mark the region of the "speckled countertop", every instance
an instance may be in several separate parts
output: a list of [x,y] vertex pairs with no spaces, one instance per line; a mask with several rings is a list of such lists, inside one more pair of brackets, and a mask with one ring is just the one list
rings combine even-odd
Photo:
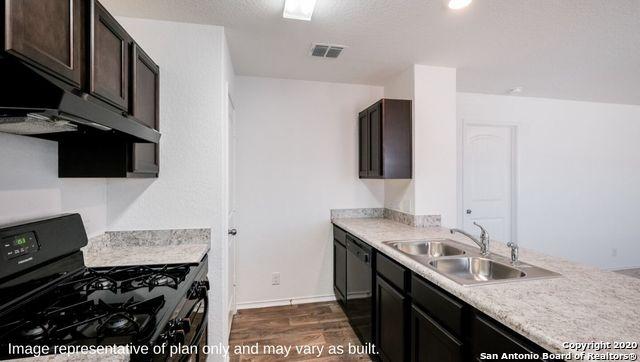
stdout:
[[[521,248],[519,260],[560,273],[563,277],[547,279],[515,281],[497,284],[469,286],[462,286],[383,243],[384,241],[447,238],[476,246],[471,241],[458,234],[452,236],[446,228],[418,228],[381,218],[332,219],[333,223],[366,242],[425,278],[479,310],[553,353],[575,352],[563,348],[563,342],[640,342],[640,280],[613,272],[606,271]],[[502,243],[492,241],[491,252],[505,256],[509,255],[509,249]],[[640,352],[637,350],[612,350],[612,352]]]
[[132,246],[130,247],[122,246],[110,248],[91,248],[85,249],[84,254],[85,265],[89,267],[114,266],[133,265],[187,263],[199,263],[209,250],[209,246],[205,244],[186,244],[188,245],[172,246]]
[[185,230],[137,231],[111,232],[90,239],[88,245],[83,249],[85,265],[89,267],[162,264],[185,263],[199,263],[209,250],[210,231],[206,229],[183,229]]

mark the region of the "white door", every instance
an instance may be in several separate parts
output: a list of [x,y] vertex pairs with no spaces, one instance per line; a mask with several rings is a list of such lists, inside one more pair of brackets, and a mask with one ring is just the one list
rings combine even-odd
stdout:
[[512,225],[513,219],[512,213],[514,180],[514,128],[501,126],[464,125],[463,160],[463,202],[462,217],[464,229],[475,234],[479,234],[478,228],[472,224],[476,222],[486,227],[492,239],[507,242],[515,238],[515,231]]
[[228,99],[228,206],[228,223],[229,227],[228,244],[228,297],[229,319],[229,328],[231,328],[233,317],[237,310],[236,305],[236,275],[237,253],[237,235],[238,231],[235,224],[236,204],[236,187],[235,183],[236,171],[236,165],[235,161],[236,151],[236,145],[237,141],[235,129],[235,109],[230,97]]

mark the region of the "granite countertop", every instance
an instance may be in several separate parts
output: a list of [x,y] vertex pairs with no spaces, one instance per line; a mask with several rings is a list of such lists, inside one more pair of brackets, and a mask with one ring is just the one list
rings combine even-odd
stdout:
[[[459,234],[453,235],[445,227],[417,228],[386,219],[376,218],[342,218],[331,220],[334,224],[351,233],[423,277],[552,353],[576,352],[563,348],[564,342],[640,342],[640,280],[616,273],[602,270],[522,248],[519,260],[560,273],[563,277],[535,280],[527,280],[485,285],[462,286],[389,246],[385,245],[383,241],[447,238],[477,247],[474,243]],[[509,250],[503,243],[492,241],[490,252],[504,256],[509,256]],[[610,350],[619,353],[639,352],[635,350]]]
[[119,246],[108,248],[89,248],[85,249],[84,254],[85,266],[90,267],[115,266],[164,264],[185,263],[199,263],[209,250],[208,244],[186,244],[188,245],[172,246],[141,246],[137,245],[128,247],[124,246]]
[[89,267],[116,266],[166,264],[189,263],[199,263],[209,250],[210,231],[206,229],[186,229],[182,230],[139,231],[111,232],[90,239],[88,245],[83,249],[85,265]]

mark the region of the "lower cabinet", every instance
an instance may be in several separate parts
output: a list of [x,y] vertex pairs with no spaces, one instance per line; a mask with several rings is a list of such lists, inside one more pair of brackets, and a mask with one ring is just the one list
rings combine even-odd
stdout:
[[407,297],[400,292],[381,277],[377,275],[376,282],[376,288],[375,292],[376,296],[375,310],[376,330],[376,344],[382,361],[400,362],[405,361],[407,357],[405,347],[407,341],[406,328],[406,323]]
[[[373,341],[380,361],[401,362],[454,362],[487,360],[487,354],[496,354],[502,357],[502,353],[531,353],[542,354],[544,350],[524,337],[476,310],[471,306],[439,287],[411,271],[383,253],[377,251],[374,257],[375,267],[370,271],[375,285],[373,292],[374,307],[373,324],[374,328]],[[338,300],[342,303],[349,288],[347,275],[347,238],[357,238],[334,226],[334,289]],[[369,342],[361,339],[363,344]]]
[[441,326],[417,306],[413,305],[411,309],[411,362],[462,362],[464,359],[464,349],[463,343]]
[[[509,330],[505,327],[480,314],[473,315],[471,323],[471,352],[473,360],[481,360],[487,358],[480,358],[484,355],[495,354],[501,356],[504,354],[541,354],[543,351]],[[508,359],[512,361],[517,359]],[[537,361],[543,361],[541,358]]]

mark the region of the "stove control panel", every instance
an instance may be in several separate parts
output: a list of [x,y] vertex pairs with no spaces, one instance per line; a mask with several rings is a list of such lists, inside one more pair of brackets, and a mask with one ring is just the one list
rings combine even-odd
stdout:
[[35,232],[30,232],[21,234],[2,238],[1,242],[2,248],[2,253],[6,260],[9,260],[29,254],[37,251],[39,247],[36,237]]

